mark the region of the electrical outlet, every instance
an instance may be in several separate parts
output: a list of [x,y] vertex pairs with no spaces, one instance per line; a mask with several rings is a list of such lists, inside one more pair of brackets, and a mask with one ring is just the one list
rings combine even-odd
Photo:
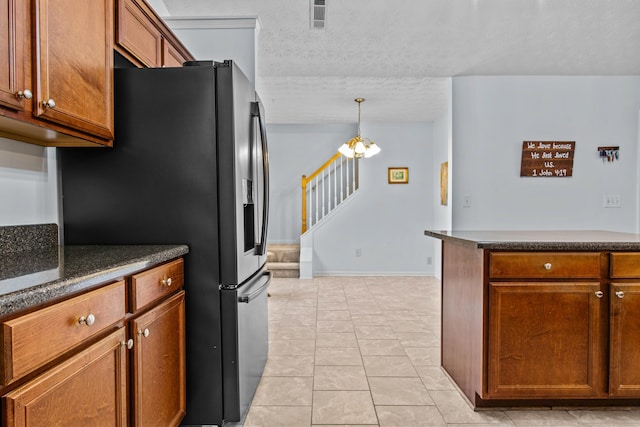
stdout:
[[427,265],[432,265],[432,257],[427,257]]
[[471,197],[470,195],[464,195],[463,198],[463,206],[464,208],[468,208],[471,207],[472,202]]
[[361,257],[361,248],[356,248],[355,252],[355,256],[357,257]]
[[621,206],[621,198],[619,194],[612,194],[610,195],[604,195],[603,202],[603,207],[606,208],[620,208]]

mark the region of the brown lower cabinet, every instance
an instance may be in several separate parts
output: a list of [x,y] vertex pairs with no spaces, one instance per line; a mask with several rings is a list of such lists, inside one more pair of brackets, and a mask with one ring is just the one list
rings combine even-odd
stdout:
[[45,426],[83,427],[91,425],[98,426],[127,426],[127,391],[125,328],[120,329],[56,367],[30,381],[4,397],[5,417],[3,425],[10,427]]
[[610,292],[611,314],[610,339],[611,343],[610,362],[610,378],[609,389],[612,397],[640,398],[640,282],[630,283],[612,282]]
[[[103,426],[177,426],[185,415],[185,293],[183,289],[183,262],[180,258],[39,310],[5,320],[2,325],[4,343],[1,364],[4,374],[0,379],[0,393],[2,397],[2,427],[39,427],[62,426],[68,427]],[[138,309],[135,301],[140,301],[143,294],[146,304]],[[28,336],[39,345],[29,344]]]
[[442,311],[442,366],[475,407],[496,406],[584,404],[591,405],[640,404],[640,252],[594,251],[509,251],[471,247],[446,241],[443,245]]
[[184,416],[186,407],[185,384],[185,311],[184,290],[157,307],[130,322],[131,335],[135,336],[133,348],[132,378],[133,404],[132,413],[135,426],[177,426]]
[[601,369],[605,361],[604,330],[602,323],[603,303],[596,295],[600,287],[600,282],[523,282],[499,282],[490,284],[490,300],[488,359],[488,384],[487,393],[489,398],[606,397],[605,389],[606,373]]

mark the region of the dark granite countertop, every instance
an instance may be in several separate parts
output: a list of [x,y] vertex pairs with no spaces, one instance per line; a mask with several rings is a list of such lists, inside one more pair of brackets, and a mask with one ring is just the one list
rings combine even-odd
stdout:
[[0,252],[0,317],[72,295],[105,282],[112,281],[186,254],[188,250],[187,245],[96,245],[72,246],[56,246],[13,252]]
[[573,230],[541,231],[527,231],[523,230],[511,231],[493,231],[489,230],[483,231],[435,230],[425,230],[424,235],[431,237],[471,247],[498,250],[560,250],[593,251],[605,250],[618,251],[640,251],[640,234],[608,231]]

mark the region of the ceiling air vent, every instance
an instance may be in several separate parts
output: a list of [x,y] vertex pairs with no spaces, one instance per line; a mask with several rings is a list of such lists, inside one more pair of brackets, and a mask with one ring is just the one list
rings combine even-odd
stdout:
[[310,0],[310,25],[312,29],[322,29],[325,27],[326,13],[326,0]]

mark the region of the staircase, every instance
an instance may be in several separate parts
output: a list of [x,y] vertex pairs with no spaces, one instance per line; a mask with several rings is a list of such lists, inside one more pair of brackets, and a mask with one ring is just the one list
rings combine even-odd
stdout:
[[273,277],[280,278],[298,278],[300,274],[300,244],[269,244],[268,247],[266,269],[272,272]]
[[358,158],[348,158],[338,152],[308,177],[304,174],[301,179],[302,197],[302,212],[300,245],[297,252],[298,272],[299,277],[306,279],[313,279],[313,260],[314,256],[313,241],[313,234],[315,229],[340,208],[355,195],[359,187],[359,175]]

